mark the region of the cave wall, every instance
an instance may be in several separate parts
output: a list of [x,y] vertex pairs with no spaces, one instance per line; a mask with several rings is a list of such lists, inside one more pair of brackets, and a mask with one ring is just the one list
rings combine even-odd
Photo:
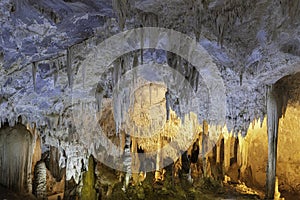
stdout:
[[0,129],[0,184],[1,184],[15,191],[20,192],[31,192],[32,189],[31,174],[32,159],[34,144],[34,138],[31,134],[26,128],[26,127],[20,124],[18,124],[13,127],[6,126]]
[[[300,192],[300,186],[299,188],[300,178],[299,170],[300,164],[300,133],[299,135],[300,125],[299,121],[300,117],[300,103],[296,104],[289,104],[286,109],[285,116],[280,119],[279,123],[278,144],[277,173],[279,191],[296,192]],[[267,125],[265,118],[261,127],[259,122],[250,125],[247,135],[244,139],[241,139],[241,150],[239,153],[247,157],[246,159],[247,167],[241,170],[241,179],[249,185],[260,189],[264,189],[266,178],[266,171],[268,155],[267,156],[268,150],[267,144],[268,140],[267,135]],[[248,176],[252,174],[252,178]]]
[[267,119],[265,118],[262,123],[262,127],[260,121],[253,122],[250,124],[249,129],[247,135],[244,140],[242,140],[243,145],[245,146],[242,152],[245,151],[244,157],[245,156],[247,157],[246,161],[246,165],[244,167],[241,171],[242,180],[246,182],[248,186],[249,185],[258,188],[262,189],[265,185],[266,181],[266,171],[268,156],[268,150],[267,123]]
[[278,154],[277,169],[277,173],[279,184],[279,189],[289,191],[295,191],[300,192],[300,185],[299,187],[300,179],[300,172],[299,174],[300,166],[300,108],[300,104],[295,104],[297,105],[292,105],[288,106],[285,115],[285,117],[281,119],[279,123],[278,144]]

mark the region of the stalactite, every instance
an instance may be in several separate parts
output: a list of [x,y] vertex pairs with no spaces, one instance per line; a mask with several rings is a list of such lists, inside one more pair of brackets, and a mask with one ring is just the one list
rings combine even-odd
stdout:
[[199,41],[201,33],[202,26],[203,10],[203,5],[201,1],[199,1],[195,0],[197,1],[192,1],[193,15],[194,23],[193,21],[194,27],[193,25],[194,29],[194,33],[196,37],[196,40]]
[[[132,67],[133,69],[137,69],[135,68],[138,67],[139,63],[138,62],[138,56],[137,52],[134,52],[134,55]],[[135,89],[135,86],[138,74],[137,76],[137,70],[133,70],[133,76],[131,85],[133,89],[134,87]]]
[[[113,105],[115,121],[116,129],[116,134],[118,134],[120,130],[121,126],[122,118],[122,109],[124,109],[124,107],[122,105],[123,97],[123,93],[120,93],[120,95],[118,91],[118,93],[114,94]],[[121,59],[121,57],[114,62],[113,77],[113,84],[117,92],[119,89],[119,83],[118,83],[121,78],[122,74]]]
[[82,67],[82,77],[83,87],[85,87],[86,77],[86,67],[84,64]]
[[73,51],[71,47],[68,47],[67,50],[67,58],[66,63],[67,71],[68,83],[70,88],[72,87],[73,81],[72,63],[72,57]]
[[34,91],[36,91],[36,76],[37,68],[37,64],[38,63],[34,62],[32,64],[32,73],[33,83]]
[[192,70],[191,68],[191,74],[189,78],[189,82],[191,86],[194,90],[196,93],[198,89],[199,77],[199,73],[195,67],[191,66]]
[[59,68],[58,64],[54,61],[52,67],[54,71],[53,74],[54,72],[54,86],[55,88],[58,78]]
[[4,127],[0,129],[0,184],[16,192],[25,193],[31,190],[31,175],[32,157],[34,146],[34,140],[30,132],[22,125],[18,124],[13,127]]
[[49,158],[49,163],[48,168],[51,173],[56,180],[59,181],[62,179],[62,174],[60,169],[59,164],[60,157],[58,148],[52,146],[50,147]]
[[[95,93],[96,102],[97,106],[97,112],[101,112],[99,114],[101,114],[102,103],[103,93],[104,90],[100,83],[98,83]],[[99,115],[99,120],[101,116]]]
[[220,13],[219,13],[216,20],[216,24],[218,35],[218,43],[222,48],[223,44],[223,40],[226,23],[226,20],[224,16]]
[[166,120],[168,121],[170,118],[170,96],[168,88],[165,94],[166,104],[166,118],[167,116]]
[[128,12],[129,7],[128,2],[127,0],[112,0],[112,4],[114,11],[115,11],[118,18],[119,28],[120,26],[121,31],[123,30],[125,26],[126,18],[128,14],[129,10]]
[[140,50],[141,62],[140,60],[142,66],[144,62],[143,61],[143,57],[144,51],[143,46],[144,48],[144,31],[143,30],[139,31],[141,32],[140,38],[142,39],[140,41],[141,45]]
[[136,52],[135,51],[134,55],[132,67],[133,69],[137,67],[138,65],[138,56]]

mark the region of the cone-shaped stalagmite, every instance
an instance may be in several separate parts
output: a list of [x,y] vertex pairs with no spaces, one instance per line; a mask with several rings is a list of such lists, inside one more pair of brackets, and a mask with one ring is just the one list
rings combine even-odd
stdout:
[[94,185],[95,187],[95,167],[94,158],[91,156],[90,155],[88,162],[88,171],[83,174],[83,185],[81,193],[81,200],[95,200],[97,196],[96,191]]

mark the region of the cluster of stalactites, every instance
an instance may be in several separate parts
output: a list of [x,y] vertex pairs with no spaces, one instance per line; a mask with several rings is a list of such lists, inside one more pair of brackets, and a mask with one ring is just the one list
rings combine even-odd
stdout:
[[128,0],[112,0],[112,5],[115,12],[118,18],[118,21],[120,29],[123,30],[125,27],[126,17],[128,16],[129,12],[129,4]]
[[[54,81],[54,87],[56,86],[58,81],[59,81],[59,72],[64,69],[66,69],[68,84],[68,85],[71,89],[73,85],[73,77],[76,72],[75,70],[76,70],[81,63],[81,61],[85,59],[82,55],[83,55],[82,52],[88,52],[92,47],[96,45],[97,39],[96,37],[90,37],[79,43],[78,43],[66,48],[66,51],[51,57],[47,58],[43,58],[32,62],[32,77],[33,87],[36,92],[36,78],[38,71],[38,66],[41,64],[46,64],[50,65],[50,71],[44,76],[52,76]],[[85,74],[82,75],[83,79],[83,86],[84,84],[85,78]],[[85,70],[82,70],[82,73],[85,73]]]
[[[134,69],[139,65],[138,52],[132,52],[134,53],[127,54],[119,58],[113,63],[112,77],[113,107],[114,117],[116,128],[116,133],[118,134],[122,126],[122,123],[124,123],[128,117],[129,107],[132,107],[133,99],[132,93],[142,84],[146,84],[146,82],[142,82],[138,74],[138,70]],[[172,76],[166,84],[165,87],[168,88],[168,96],[166,104],[174,110],[179,117],[183,119],[185,115],[192,110],[186,110],[183,108],[188,108],[192,102],[190,97],[192,91],[197,93],[200,75],[196,68],[180,57],[170,52],[166,52],[167,58],[168,67],[172,67],[169,71],[169,76]],[[180,79],[183,84],[186,82],[189,88],[185,90],[177,91],[179,87],[178,82]],[[102,97],[100,92],[99,93],[98,110],[101,106]],[[129,71],[130,75],[122,76]],[[104,92],[101,85],[99,91]],[[127,81],[128,77],[130,77],[131,81]],[[124,89],[124,83],[128,84]],[[150,90],[154,88],[149,87]],[[151,97],[151,91],[150,94],[150,99]]]
[[281,6],[282,10],[282,14],[284,15],[288,15],[290,19],[294,24],[295,20],[299,19],[300,15],[300,2],[298,1],[282,0],[281,0],[278,2]]
[[200,38],[201,30],[202,25],[206,24],[207,25],[215,24],[215,27],[213,27],[218,37],[218,44],[222,46],[223,44],[224,35],[227,30],[231,30],[237,21],[238,20],[243,21],[243,14],[246,13],[246,9],[250,9],[256,3],[253,1],[240,1],[236,0],[214,1],[210,2],[205,0],[194,0],[192,1],[187,1],[187,6],[188,10],[192,9],[192,27],[197,40]]

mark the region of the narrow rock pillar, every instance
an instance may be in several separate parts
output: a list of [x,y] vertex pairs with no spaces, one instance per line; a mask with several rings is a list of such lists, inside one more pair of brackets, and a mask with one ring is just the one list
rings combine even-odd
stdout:
[[267,128],[268,136],[268,159],[267,168],[266,189],[266,198],[264,199],[274,199],[275,190],[276,172],[277,150],[278,130],[278,126],[280,109],[278,105],[278,99],[275,92],[274,87],[275,86],[268,86],[267,91],[267,124],[268,130]]

